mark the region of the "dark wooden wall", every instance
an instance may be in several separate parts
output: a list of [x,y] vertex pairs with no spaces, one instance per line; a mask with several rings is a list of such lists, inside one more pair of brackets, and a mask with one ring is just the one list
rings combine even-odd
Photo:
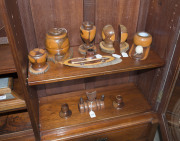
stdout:
[[83,0],[73,1],[75,0],[37,0],[39,1],[30,0],[30,2],[33,18],[34,26],[36,34],[37,41],[40,48],[45,48],[44,43],[45,39],[45,35],[50,28],[57,27],[63,27],[67,29],[70,41],[71,46],[78,45],[82,42],[80,36],[79,31],[79,27],[81,26],[83,19]]
[[[65,27],[68,31],[71,46],[79,45],[83,42],[81,41],[79,28],[83,21],[93,21],[97,28],[95,42],[98,43],[102,40],[101,37],[101,32],[103,27],[108,24],[112,24],[115,30],[116,34],[116,40],[120,39],[119,38],[119,34],[118,25],[123,23],[128,29],[129,35],[128,42],[132,40],[133,36],[136,32],[145,28],[144,24],[146,20],[149,0],[91,0],[79,0],[75,2],[74,0],[40,0],[36,1],[32,0],[27,1],[19,0],[18,3],[20,9],[20,13],[25,33],[25,37],[27,42],[28,51],[32,50],[32,49],[37,47],[41,48],[45,48],[45,35],[48,30],[53,27]],[[136,82],[136,72],[125,72],[127,73],[116,74],[104,76],[95,77],[88,79],[82,79],[56,83],[37,86],[39,97],[48,95],[61,93],[66,92],[74,91],[87,88],[87,85],[92,85],[95,87],[117,84],[132,82]],[[143,17],[139,17],[143,15]]]
[[114,28],[116,35],[116,40],[118,40],[119,33],[118,30],[118,25],[121,24],[125,25],[127,27],[129,35],[129,39],[132,39],[134,34],[135,34],[137,26],[139,12],[140,0],[96,0],[95,7],[95,24],[97,28],[96,41],[98,43],[102,40],[101,33],[104,26],[108,24],[111,24]]

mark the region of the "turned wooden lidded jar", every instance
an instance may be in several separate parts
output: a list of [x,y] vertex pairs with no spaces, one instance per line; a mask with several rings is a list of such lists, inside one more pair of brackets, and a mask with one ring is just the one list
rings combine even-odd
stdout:
[[36,48],[31,51],[29,53],[28,57],[31,64],[30,68],[29,69],[30,72],[34,74],[40,74],[46,72],[48,69],[47,58],[47,54],[45,50],[37,48]]
[[134,40],[134,42],[130,50],[129,55],[131,57],[137,60],[145,60],[148,56],[150,48],[150,46],[152,42],[152,37],[149,33],[145,32],[139,32],[135,34],[134,37],[133,42]]
[[69,41],[67,33],[67,30],[64,28],[53,28],[49,30],[49,31],[46,35],[46,41],[45,41],[47,52],[48,50],[48,60],[55,62],[57,61],[57,62],[61,61],[64,57],[69,51]]

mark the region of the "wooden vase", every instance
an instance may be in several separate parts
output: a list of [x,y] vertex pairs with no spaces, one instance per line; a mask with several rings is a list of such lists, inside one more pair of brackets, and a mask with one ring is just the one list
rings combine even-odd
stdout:
[[[145,60],[148,56],[150,48],[150,46],[152,42],[152,37],[149,33],[145,32],[139,32],[135,34],[134,37],[133,42],[134,42],[130,50],[129,55],[131,57],[134,59],[139,60]],[[138,48],[139,50],[139,51],[137,50]]]
[[80,44],[79,51],[80,53],[84,55],[86,54],[87,49],[92,49],[96,51],[96,48],[92,43],[95,37],[96,31],[96,27],[92,24],[94,23],[90,22],[86,21],[87,22],[83,22],[80,28],[80,35],[83,40],[85,44],[81,45]]
[[107,53],[111,53],[111,54],[115,52],[115,50],[113,44],[115,40],[115,32],[113,27],[111,26],[113,25],[107,25],[103,28],[102,33],[102,38],[103,40],[104,41],[100,42],[100,48],[103,52]]
[[37,48],[36,48],[31,51],[30,52],[28,56],[29,60],[31,64],[29,68],[29,71],[34,74],[39,74],[43,73],[47,71],[49,67],[47,63],[47,54],[45,50]]
[[129,45],[126,41],[128,36],[128,33],[127,29],[124,25],[119,25],[120,33],[120,52],[123,53],[121,52],[125,52],[129,49]]
[[53,63],[60,62],[61,62],[69,58],[70,57],[69,46],[69,41],[67,33],[67,30],[64,28],[53,28],[51,29],[50,29],[48,33],[46,35],[46,39],[45,43],[46,45],[46,49],[48,52],[48,60],[55,62]]

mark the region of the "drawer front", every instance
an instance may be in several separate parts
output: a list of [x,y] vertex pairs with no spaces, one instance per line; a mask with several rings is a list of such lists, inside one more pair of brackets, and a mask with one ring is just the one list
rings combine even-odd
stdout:
[[72,141],[144,141],[148,139],[148,136],[151,126],[150,124],[142,124],[144,125],[132,126],[127,128],[119,129],[111,131],[98,134],[90,136],[88,136],[81,138],[75,139]]

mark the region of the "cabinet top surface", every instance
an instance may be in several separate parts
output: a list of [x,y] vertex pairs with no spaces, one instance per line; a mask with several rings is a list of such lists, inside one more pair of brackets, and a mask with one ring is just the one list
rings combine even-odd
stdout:
[[[29,85],[37,85],[42,84],[69,80],[83,78],[95,76],[110,74],[121,72],[132,71],[136,70],[152,68],[159,67],[164,65],[164,61],[153,51],[151,50],[147,59],[142,61],[137,61],[129,57],[126,58],[122,57],[121,56],[122,61],[121,63],[104,67],[98,68],[81,68],[71,67],[60,64],[55,64],[52,62],[48,62],[50,66],[49,70],[46,73],[37,75],[31,74],[29,71],[28,77],[28,81]],[[73,57],[78,57],[82,56],[78,51],[78,46],[74,47],[73,48]],[[119,45],[117,42],[115,44],[116,54],[120,54]],[[107,55],[107,54],[100,51],[99,48],[99,44],[96,44],[97,49],[98,47],[97,54]]]

